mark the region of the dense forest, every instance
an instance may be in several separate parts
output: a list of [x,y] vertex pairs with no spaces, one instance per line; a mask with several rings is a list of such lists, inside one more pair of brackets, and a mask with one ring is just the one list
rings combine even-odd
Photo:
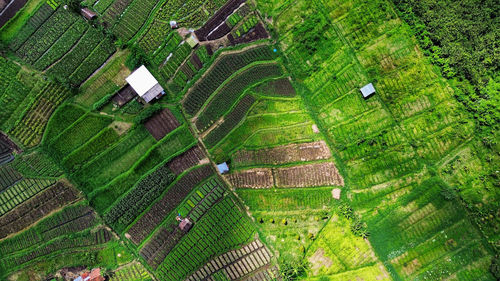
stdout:
[[459,91],[457,97],[474,115],[481,128],[482,137],[491,145],[495,145],[495,137],[500,119],[499,105],[500,101],[499,92],[500,88],[499,65],[500,20],[497,16],[500,10],[497,0],[468,0],[464,1],[428,0],[417,1],[405,0],[393,0],[406,22],[412,26],[421,46],[437,65],[441,66],[444,76],[450,78],[456,78]]

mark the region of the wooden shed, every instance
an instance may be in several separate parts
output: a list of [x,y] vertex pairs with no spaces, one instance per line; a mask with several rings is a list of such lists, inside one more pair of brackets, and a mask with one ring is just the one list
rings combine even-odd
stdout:
[[83,16],[88,20],[92,20],[96,18],[97,18],[97,14],[91,10],[87,8],[82,8],[81,11],[82,16]]

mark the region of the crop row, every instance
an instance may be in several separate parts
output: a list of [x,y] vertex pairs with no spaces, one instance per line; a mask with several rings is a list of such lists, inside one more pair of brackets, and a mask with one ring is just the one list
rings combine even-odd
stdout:
[[183,38],[176,32],[172,32],[166,37],[165,42],[155,53],[152,60],[153,64],[159,67],[163,65],[163,64],[167,58],[179,45],[182,42]]
[[[190,197],[185,200],[183,204],[179,205],[178,212],[182,217],[188,217],[193,223],[197,223],[200,218],[215,204],[222,198],[225,190],[223,184],[217,178],[213,178],[197,188]],[[172,220],[166,228],[162,227],[157,232],[143,247],[140,251],[140,255],[145,259],[152,268],[156,269],[174,247],[179,240],[184,236],[185,232],[179,229],[177,221],[172,218]]]
[[101,130],[108,126],[112,122],[112,118],[102,116],[95,114],[89,113],[78,120],[56,137],[49,145],[50,150],[54,157],[61,159],[85,143],[91,138],[98,134]]
[[74,150],[68,155],[63,158],[62,165],[68,170],[77,170],[84,164],[94,156],[103,151],[118,140],[119,136],[114,129],[107,127],[101,131],[94,137],[86,143],[78,148],[79,149]]
[[208,104],[199,115],[196,122],[196,126],[199,131],[204,131],[211,125],[226,113],[228,112],[238,99],[245,89],[258,82],[263,79],[274,78],[283,75],[282,68],[276,64],[260,64],[251,67],[240,73],[235,77],[230,80],[219,90]]
[[278,79],[267,81],[261,84],[252,89],[256,92],[261,93],[266,95],[275,96],[295,96],[296,92],[291,83],[289,79],[290,78],[282,78]]
[[93,9],[100,14],[103,14],[106,10],[115,0],[99,0],[94,6],[93,4]]
[[[208,35],[212,32],[218,27],[222,25],[227,25],[225,22],[228,16],[230,16],[236,8],[238,8],[246,0],[230,0],[216,12],[214,16],[209,19],[202,27],[195,31],[197,38],[201,41],[206,41]],[[222,34],[222,36],[224,35],[226,34]],[[215,39],[217,38],[212,38]]]
[[319,141],[310,143],[292,144],[284,145],[275,147],[255,150],[238,150],[232,157],[232,164],[236,167],[240,167],[258,165],[273,165],[297,162],[303,162],[327,159],[331,157],[331,153],[330,150],[324,141]]
[[190,171],[168,189],[166,193],[130,228],[128,232],[131,236],[132,241],[137,244],[138,244],[152,232],[161,221],[181,203],[184,199],[193,189],[197,184],[212,175],[213,171],[210,165],[205,165]]
[[57,177],[62,174],[62,170],[52,162],[52,161],[45,153],[40,150],[37,150],[30,153],[25,153],[17,157],[11,164],[11,166],[24,175],[30,177],[37,177],[41,176],[46,177]]
[[78,20],[50,47],[50,49],[41,56],[38,59],[33,65],[37,69],[41,71],[46,69],[53,63],[59,59],[67,53],[80,39],[89,27],[84,21]]
[[217,61],[203,78],[191,88],[184,100],[183,105],[186,111],[189,115],[193,115],[198,112],[211,94],[226,80],[236,71],[248,64],[256,61],[271,60],[275,57],[269,46],[265,45],[263,46],[258,46],[241,52],[224,55]]
[[112,281],[148,281],[152,279],[142,264],[138,263],[133,263],[133,264],[122,266],[111,275],[109,280]]
[[68,29],[73,25],[78,18],[75,14],[63,9],[58,9],[53,16],[46,21],[16,52],[16,54],[28,63],[32,64],[52,46],[64,33]]
[[54,13],[54,9],[47,4],[43,4],[27,22],[16,35],[13,40],[9,44],[9,48],[14,51],[20,48],[29,37]]
[[118,232],[122,232],[126,227],[132,223],[134,219],[144,211],[154,200],[158,198],[169,185],[174,181],[175,177],[166,164],[165,164],[143,179],[139,182],[127,193],[121,198],[117,200],[105,214],[104,218],[106,222],[114,227]]
[[18,172],[10,167],[11,166],[7,166],[3,165],[5,166],[0,166],[0,192],[9,187],[21,179],[22,179],[22,175]]
[[218,203],[198,222],[192,228],[181,240],[161,264],[156,271],[157,276],[163,280],[180,280],[186,277],[191,272],[208,262],[211,257],[224,252],[246,242],[251,238],[254,231],[253,227],[248,217],[240,210],[236,206],[230,196],[228,196]]
[[77,69],[69,76],[69,80],[75,85],[79,85],[83,82],[97,69],[106,62],[106,60],[117,50],[112,40],[108,36],[105,39],[101,41],[97,47],[85,58]]
[[191,47],[185,42],[179,46],[172,54],[167,60],[165,64],[164,65],[160,67],[159,71],[163,78],[167,81],[174,75],[176,71],[182,63],[189,55],[191,51]]
[[0,112],[0,124],[5,125],[11,123],[10,121],[15,115],[17,118],[17,114],[13,114],[18,111],[20,105],[23,105],[23,103],[32,93],[29,88],[22,83],[13,76],[12,77],[8,84],[6,82],[5,88],[1,89],[3,93],[0,97],[0,106],[2,109]]
[[47,241],[57,236],[69,234],[82,230],[89,227],[95,223],[95,213],[88,206],[82,205],[75,205],[66,207],[61,211],[49,217],[45,218],[37,224],[27,230],[22,232],[11,238],[6,239],[0,242],[0,251],[6,255],[25,250],[44,241]]
[[59,182],[42,192],[38,194],[18,207],[1,217],[0,218],[0,238],[3,238],[13,233],[15,233],[29,226],[47,214],[73,201],[78,198],[78,192],[73,188],[64,184]]
[[117,19],[119,18],[133,0],[115,0],[112,5],[109,6],[105,11],[104,15],[102,16],[102,20],[105,24],[105,26],[112,26]]
[[65,55],[55,64],[50,67],[47,71],[48,74],[60,78],[65,78],[70,76],[82,63],[92,52],[105,38],[104,34],[100,31],[94,28],[89,28],[82,37],[79,42],[75,45],[71,51]]
[[157,141],[161,139],[175,129],[180,126],[180,123],[168,108],[166,108],[152,117],[147,120],[144,124],[145,127]]
[[49,83],[41,92],[33,104],[29,107],[26,115],[17,123],[15,128],[11,132],[15,137],[25,145],[29,147],[37,144],[40,142],[47,123],[55,108],[63,102],[72,93],[63,87],[54,83]]
[[132,4],[128,6],[126,10],[121,17],[119,21],[115,26],[113,30],[114,34],[125,42],[131,39],[139,30],[147,19],[152,9],[156,5],[157,1],[153,0],[143,0],[139,1],[135,0]]
[[0,194],[0,216],[15,208],[20,204],[24,202],[54,183],[54,181],[48,180],[24,179],[23,180],[8,188],[1,193]]
[[256,100],[252,95],[245,95],[238,103],[232,110],[232,111],[225,116],[223,123],[219,125],[208,134],[204,139],[205,144],[210,148],[215,146],[219,142],[233,130],[245,117],[247,113],[252,106]]
[[[149,26],[146,32],[140,39],[138,42],[139,47],[147,53],[145,54],[151,54],[156,52],[160,47],[162,43],[165,39],[171,33],[169,24],[167,22],[156,20],[154,20]],[[176,31],[172,33],[177,33]]]
[[84,115],[87,112],[82,108],[73,104],[67,103],[57,108],[53,115],[51,117],[48,123],[43,142],[45,144],[49,143],[52,141],[62,132],[68,127]]
[[7,257],[0,260],[0,268],[6,269],[18,266],[39,258],[61,250],[68,250],[74,248],[103,244],[111,240],[111,233],[105,229],[101,229],[94,233],[89,232],[89,231],[69,237],[68,236],[59,238],[44,245],[38,247],[27,253],[19,254]]
[[195,146],[180,155],[169,161],[167,165],[174,174],[179,175],[186,170],[199,164],[202,159],[206,158],[203,152],[199,146]]
[[241,248],[227,252],[210,260],[210,261],[186,279],[189,281],[209,279],[210,277],[215,275],[219,272],[230,278],[230,280],[236,280],[270,263],[271,259],[271,254],[267,248],[258,240],[256,240],[251,243],[246,245]]

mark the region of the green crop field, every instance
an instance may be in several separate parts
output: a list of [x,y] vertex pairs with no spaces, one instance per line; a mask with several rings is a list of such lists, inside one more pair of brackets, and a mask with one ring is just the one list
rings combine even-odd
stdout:
[[[146,0],[29,0],[0,2],[0,68],[0,280],[72,280],[92,272],[112,281],[245,280],[249,281],[336,280],[500,280],[500,197],[498,175],[500,168],[500,76],[498,59],[499,25],[496,1],[318,0]],[[366,96],[364,85],[373,88]]]

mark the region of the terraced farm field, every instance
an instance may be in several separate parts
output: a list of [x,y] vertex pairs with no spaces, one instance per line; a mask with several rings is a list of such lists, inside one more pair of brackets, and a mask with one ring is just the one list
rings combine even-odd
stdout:
[[[15,4],[23,6],[0,29],[0,280],[80,280],[95,274],[112,281],[195,280],[287,281],[296,280],[498,280],[500,276],[499,120],[498,35],[494,1],[330,0],[261,1],[239,0],[87,0],[83,1],[27,0]],[[9,6],[13,1],[0,1],[0,19]],[[367,94],[362,87],[371,83],[375,91]]]

